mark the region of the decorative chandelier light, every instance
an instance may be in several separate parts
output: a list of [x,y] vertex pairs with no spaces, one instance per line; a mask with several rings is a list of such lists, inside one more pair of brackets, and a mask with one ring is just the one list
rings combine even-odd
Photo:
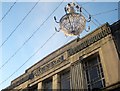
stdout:
[[91,21],[91,17],[90,15],[88,20],[84,19],[86,18],[82,15],[82,7],[81,7],[77,4],[70,2],[72,3],[68,3],[65,7],[64,10],[65,8],[65,12],[66,14],[58,21],[60,22],[57,21],[55,15],[54,17],[54,21],[55,19],[56,23],[59,23],[60,27],[58,30],[55,26],[55,29],[58,33],[60,30],[63,31],[66,36],[79,36],[82,31],[85,30],[86,25],[86,21],[89,22]]

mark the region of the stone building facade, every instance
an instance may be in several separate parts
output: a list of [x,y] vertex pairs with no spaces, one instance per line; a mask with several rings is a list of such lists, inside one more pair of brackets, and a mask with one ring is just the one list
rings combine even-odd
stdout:
[[11,90],[11,91],[16,90],[16,89],[20,91],[25,90],[31,91],[44,90],[55,89],[53,90],[64,89],[101,89],[106,90],[104,89],[118,91],[119,88],[120,90],[120,26],[120,20],[114,23],[115,24],[110,25],[107,23],[103,25],[96,29],[95,30],[84,37],[80,39],[76,39],[65,45],[47,56],[26,70],[24,74],[13,80],[10,85],[6,88],[2,90],[4,91]]

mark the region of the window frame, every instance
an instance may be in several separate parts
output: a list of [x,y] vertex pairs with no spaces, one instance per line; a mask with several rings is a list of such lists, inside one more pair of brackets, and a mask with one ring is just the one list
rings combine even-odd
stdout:
[[[85,76],[87,89],[96,89],[92,87],[95,86],[92,84],[95,84],[100,81],[101,81],[102,87],[103,89],[105,86],[105,81],[104,74],[101,62],[100,61],[100,57],[98,53],[94,53],[96,54],[91,55],[86,58],[82,60],[82,65],[83,63],[82,67],[83,65],[83,71]],[[91,80],[91,79],[90,76],[91,78],[90,72],[92,68],[93,71],[94,67],[96,69],[97,67],[97,77],[96,78]],[[89,62],[93,60],[94,60],[98,61],[94,63],[96,64],[89,66],[88,62],[89,63],[91,63]],[[100,89],[102,88],[97,88]],[[89,72],[86,72],[87,71]]]

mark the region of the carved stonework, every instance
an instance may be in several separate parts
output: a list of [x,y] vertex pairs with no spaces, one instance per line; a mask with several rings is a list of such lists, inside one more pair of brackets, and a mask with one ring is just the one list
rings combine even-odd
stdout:
[[105,37],[111,33],[111,30],[108,28],[107,30],[103,30],[99,33],[92,37],[84,41],[77,46],[73,48],[67,50],[68,54],[68,56],[71,56],[80,51],[92,44],[101,39]]

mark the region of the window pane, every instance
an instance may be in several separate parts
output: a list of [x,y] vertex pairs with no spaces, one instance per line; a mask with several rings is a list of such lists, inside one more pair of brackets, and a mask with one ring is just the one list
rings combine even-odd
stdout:
[[95,81],[93,80],[99,77],[99,75],[97,69],[98,71],[98,69],[94,67],[92,70],[89,70],[90,76],[91,81]]
[[46,80],[44,83],[44,87],[45,91],[51,91],[52,89],[52,80]]
[[61,85],[61,89],[70,89],[70,74],[71,73],[67,72],[63,74],[61,74],[61,81],[60,79]]
[[88,65],[91,66],[92,66],[98,63],[97,60],[97,58],[93,58],[89,60],[88,61]]
[[93,84],[92,83],[92,88],[102,88],[103,87],[102,82],[101,80],[97,82]]

